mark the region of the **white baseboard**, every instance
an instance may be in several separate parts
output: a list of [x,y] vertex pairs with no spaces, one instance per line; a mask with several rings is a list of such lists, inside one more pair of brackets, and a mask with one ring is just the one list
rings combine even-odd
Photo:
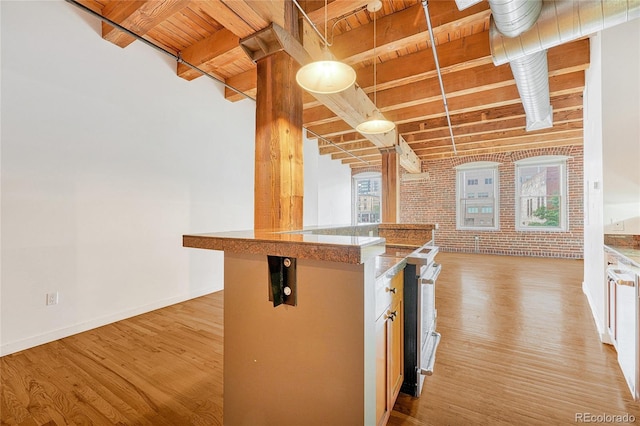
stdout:
[[48,332],[12,342],[7,343],[0,345],[0,357],[7,355],[76,334],[129,318],[178,303],[182,302],[221,290],[222,289],[201,289],[167,299],[161,300],[142,306],[108,315],[88,321]]

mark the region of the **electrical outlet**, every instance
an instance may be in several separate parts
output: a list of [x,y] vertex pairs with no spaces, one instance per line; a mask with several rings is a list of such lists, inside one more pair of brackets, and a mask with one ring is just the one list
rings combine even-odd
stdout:
[[58,292],[52,292],[54,293],[49,293],[47,294],[46,303],[47,306],[51,305],[55,305],[58,304],[59,299],[59,295]]

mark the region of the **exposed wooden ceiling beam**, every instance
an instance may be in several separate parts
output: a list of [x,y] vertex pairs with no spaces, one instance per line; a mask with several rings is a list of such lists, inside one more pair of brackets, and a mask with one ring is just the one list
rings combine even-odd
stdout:
[[[354,152],[355,155],[359,157],[364,158],[370,156],[375,156],[379,154],[379,152],[378,148],[373,147],[375,148],[369,148],[361,150]],[[333,160],[342,159],[347,158],[352,156],[347,153],[341,152],[336,152],[338,153],[331,154],[332,161]]]
[[196,7],[221,24],[225,28],[240,38],[245,37],[253,33],[259,29],[253,27],[242,18],[234,11],[227,6],[222,0],[208,0],[206,1],[196,0],[192,3]]
[[[493,132],[474,135],[465,135],[456,137],[456,146],[463,146],[467,144],[482,144],[493,143],[500,140],[507,139],[512,140],[517,139],[525,141],[528,140],[535,140],[543,138],[554,138],[563,137],[565,134],[573,132],[582,132],[582,121],[565,123],[554,126],[550,132],[548,128],[541,131],[530,132],[520,129]],[[418,154],[426,150],[441,147],[447,148],[451,141],[446,137],[429,139],[428,141],[413,143],[412,147]]]
[[[165,0],[161,2],[157,1],[148,0],[144,1],[112,1],[104,7],[102,15],[137,34],[142,36],[172,15],[187,7],[190,3],[190,0]],[[102,37],[107,40],[123,48],[135,41],[134,37],[116,29],[110,25],[102,22]]]
[[[377,79],[376,84],[379,91],[400,84],[406,84],[426,78],[435,76],[435,64],[431,50],[421,50],[412,54],[406,55],[377,65]],[[444,69],[454,66],[460,68],[465,61],[471,66],[492,63],[490,52],[488,32],[482,32],[449,42],[438,47],[439,65]],[[385,45],[400,43],[410,45],[416,42],[411,38],[416,36],[416,29],[407,29],[408,39],[403,42],[398,41],[400,36],[396,31],[386,32],[378,31],[381,46],[378,51],[385,51]],[[357,70],[357,80],[359,85],[367,91],[371,91],[373,87],[373,66],[368,66]],[[342,43],[347,45],[356,44],[351,39],[353,30],[337,37],[336,44],[342,36]],[[456,21],[448,22],[441,22],[449,32],[449,26],[455,26]],[[366,51],[365,59],[370,59],[373,54],[372,49]],[[354,58],[346,57],[345,62],[351,63],[355,62]],[[417,9],[404,16],[415,16]],[[372,36],[372,25],[368,30],[370,41]],[[305,106],[309,106],[310,95],[305,102]],[[418,32],[421,37],[427,37],[426,33]],[[393,19],[403,11],[392,15]],[[443,3],[451,3],[455,8],[455,3],[447,1]],[[424,21],[424,12],[422,12],[422,21]],[[332,47],[333,54],[337,47]],[[239,98],[231,97],[231,101]],[[480,61],[476,64],[474,60]]]
[[[534,149],[583,144],[583,138],[582,133],[565,133],[560,137],[542,137],[531,140],[513,139],[505,139],[482,145],[464,145],[457,146],[457,155],[454,154],[452,150],[446,147],[435,148],[431,150],[422,150],[420,154],[421,161],[426,161],[473,155],[478,155],[502,152],[509,152],[527,149]],[[354,168],[366,166],[361,162],[365,160],[367,168],[380,164],[380,155],[372,152],[370,155],[359,155],[359,160],[352,157],[346,157],[340,160],[343,164],[347,164]]]
[[[521,103],[495,108],[478,109],[479,110],[451,115],[451,120],[454,128],[458,128],[471,125],[478,123],[494,123],[510,119],[514,117],[525,117],[524,109]],[[445,117],[435,117],[431,119],[420,121],[416,121],[399,125],[398,127],[401,134],[406,135],[431,129],[443,128],[447,128],[447,122]],[[551,96],[551,102],[554,112],[577,109],[581,111],[583,98],[581,93],[567,94],[569,95]],[[342,139],[347,139],[345,134]]]
[[[329,21],[340,17],[350,13],[355,10],[359,9],[369,4],[371,0],[336,0],[328,3],[326,12],[327,16],[326,17]],[[324,0],[317,3],[320,7],[316,8],[312,11],[307,11],[307,15],[314,24],[323,32],[323,27],[325,16]]]
[[[512,132],[505,133],[505,137],[498,137],[497,133],[494,138],[490,139],[480,140],[473,138],[464,138],[456,139],[456,144],[458,155],[469,149],[485,148],[491,146],[512,146],[516,144],[528,144],[540,142],[546,142],[561,139],[573,139],[582,137],[582,122],[577,125],[568,126],[564,131],[563,126],[559,126],[559,130],[552,133],[533,135],[526,134],[522,135],[516,132]],[[424,159],[425,156],[435,153],[447,153],[452,152],[450,139],[440,139],[428,143],[413,145],[412,147],[417,155]],[[356,150],[350,151],[355,155],[363,159],[367,160],[371,157],[377,155],[376,148],[368,148],[366,149]],[[330,155],[333,160],[347,159],[352,156],[343,152],[336,152]]]
[[[242,50],[239,45],[239,38],[228,29],[223,29],[210,36],[190,46],[181,53],[183,59],[189,63],[205,70],[215,69],[216,64],[222,64],[234,60],[239,57],[244,59],[244,55]],[[178,76],[187,80],[191,80],[201,76],[201,73],[182,63],[177,63],[177,72]]]
[[[263,8],[258,9],[252,6],[260,6],[255,2],[251,2],[243,0],[222,0],[223,5],[224,4],[238,16],[240,16],[249,26],[255,30],[259,30],[268,26],[271,21],[263,12]],[[283,26],[282,17],[279,21],[279,25]],[[265,0],[265,3],[271,3],[271,1]]]
[[[463,134],[481,133],[483,128],[488,132],[510,128],[516,120],[520,123],[524,122],[525,113],[521,104],[515,104],[506,106],[451,115],[451,120],[453,125],[454,135]],[[556,96],[551,98],[554,114],[554,123],[578,120],[582,117],[582,93],[576,93],[567,95]],[[410,143],[420,140],[413,138],[415,134],[432,131],[447,135],[449,131],[446,117],[442,116],[423,121],[407,123],[398,127],[401,134]],[[318,144],[320,153],[325,154],[339,151],[338,147],[348,150],[352,148],[356,150],[368,147],[360,134],[354,132],[327,139],[330,143],[319,140]]]
[[[480,137],[483,135],[498,132],[522,130],[525,127],[524,123],[526,119],[524,115],[520,116],[499,121],[500,122],[475,123],[465,126],[454,126],[454,133],[457,138],[467,136],[473,136]],[[566,123],[573,123],[573,128],[581,128],[582,124],[583,116],[582,110],[573,109],[564,111],[554,111],[553,118],[554,128],[558,127]],[[447,138],[449,133],[447,128],[440,128],[412,134],[404,136],[408,143],[413,144],[440,138]]]
[[[498,132],[517,131],[521,131],[524,127],[525,117],[522,115],[517,117],[503,120],[497,122],[475,123],[465,126],[454,126],[453,130],[456,137],[456,143],[460,137],[476,137],[479,139],[489,134],[493,134]],[[432,141],[437,140],[445,140],[450,143],[448,127],[439,128],[417,133],[407,135],[403,137],[410,145],[414,149],[424,147],[422,144],[428,144]],[[583,116],[581,108],[561,111],[554,111],[554,130],[562,127],[574,129],[581,129],[583,125]],[[333,145],[326,143],[319,146],[319,154],[328,154],[344,152],[340,149],[355,153],[361,150],[372,147],[367,141],[355,141],[357,142],[345,143],[338,145]]]
[[[376,23],[378,36],[376,42],[376,48],[381,52],[403,49],[428,40],[428,30],[422,5],[420,3],[396,13],[379,18]],[[370,59],[373,53],[373,21],[348,32],[336,37],[331,51],[338,58],[348,63],[355,63]],[[459,12],[454,1],[432,2],[435,3],[443,3],[437,9],[431,12],[434,32],[443,31],[447,25],[455,25],[462,20],[477,22],[483,22],[488,20],[490,12],[486,3],[480,4]]]
[[[101,11],[102,16],[110,20],[119,24],[124,22],[147,2],[143,0],[125,2],[121,2],[113,0],[106,4]],[[120,32],[114,27],[104,22],[101,22],[102,34],[103,39],[110,41]],[[129,43],[133,41],[132,36]]]
[[[484,90],[498,89],[506,86],[515,84],[510,67],[506,64],[496,67],[491,63],[467,69],[444,69],[443,82],[448,99],[473,93],[480,88]],[[418,105],[441,99],[441,93],[437,78],[433,77],[428,79],[417,81],[409,86],[404,84],[397,83],[391,88],[377,92],[377,105],[382,111],[386,111]],[[583,70],[587,68],[589,61],[589,45],[588,40],[581,40],[576,42],[559,46],[549,50],[548,54],[549,74],[553,76]],[[333,113],[322,106],[309,108],[304,111],[303,120],[306,126],[328,123],[337,119]]]
[[[257,69],[254,67],[249,70],[231,77],[226,80],[226,83],[235,88],[249,97],[255,99],[256,93]],[[225,88],[225,97],[227,100],[234,101],[245,99],[246,97],[239,93],[226,87]]]
[[[551,142],[557,144],[566,144],[565,141],[571,140],[571,145],[578,144],[582,144],[583,135],[582,130],[571,130],[569,131],[559,132],[555,134],[546,134],[535,136],[531,135],[511,138],[498,138],[486,141],[476,141],[462,142],[456,146],[460,151],[458,155],[468,155],[468,151],[491,148],[493,149],[509,147],[510,148],[517,145],[521,146]],[[447,146],[435,146],[418,150],[419,154],[426,156],[437,154],[449,153]]]
[[[452,98],[448,101],[450,113],[455,114],[520,103],[520,97],[515,85],[510,85],[499,89],[484,90],[480,87],[476,92]],[[442,100],[424,103],[423,105],[385,111],[387,118],[398,124],[438,117],[445,116]],[[580,71],[549,78],[551,96],[580,92],[584,89],[584,71]],[[313,126],[309,126],[309,130],[321,135],[338,135],[351,132],[351,128],[339,122]]]

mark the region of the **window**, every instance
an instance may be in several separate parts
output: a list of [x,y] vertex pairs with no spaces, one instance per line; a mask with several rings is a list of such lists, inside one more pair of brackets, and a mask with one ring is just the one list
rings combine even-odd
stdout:
[[498,163],[492,162],[472,162],[457,167],[457,229],[475,229],[494,230],[499,229],[498,216],[498,196],[499,192],[498,185]]
[[527,159],[516,162],[516,230],[567,230],[567,201],[566,156],[541,156]]
[[372,172],[370,173],[361,173],[354,176],[354,206],[353,210],[354,214],[354,222],[358,224],[363,223],[379,223],[381,220],[381,174]]

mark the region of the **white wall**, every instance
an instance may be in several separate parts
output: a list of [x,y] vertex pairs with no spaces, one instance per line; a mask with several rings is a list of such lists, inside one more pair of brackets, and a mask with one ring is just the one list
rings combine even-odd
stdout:
[[606,332],[606,295],[604,263],[603,206],[603,197],[602,126],[602,81],[601,34],[596,34],[590,38],[590,67],[586,71],[586,80],[584,96],[584,246],[584,275],[583,290],[588,299],[601,340],[608,341],[608,336]]
[[343,165],[340,161],[332,160],[330,155],[319,155],[317,141],[305,139],[304,163],[305,167],[304,173],[305,185],[304,212],[304,226],[311,226],[342,225],[351,223],[351,173],[349,165]]
[[[602,90],[604,186],[604,221],[606,233],[627,234],[640,234],[640,129],[640,18],[630,22],[613,27],[602,32]],[[622,222],[622,230],[611,225],[617,222]]]
[[[186,233],[249,228],[253,226],[253,190],[253,160],[255,104],[250,100],[232,104],[224,100],[220,85],[203,77],[190,83],[175,76],[175,62],[137,41],[124,50],[100,38],[100,23],[65,2],[2,2],[2,17],[1,250],[1,352],[5,354],[152,309],[223,288],[222,253],[182,248],[181,236]],[[45,307],[45,293],[59,291],[59,305]]]
[[318,165],[322,179],[322,185],[318,187],[318,225],[351,224],[351,172],[349,166],[341,164],[340,161],[331,160],[329,155],[319,156]]
[[[318,224],[318,200],[317,191],[313,191],[312,188],[316,187],[320,178],[318,168],[317,141],[308,139],[303,136],[304,150],[304,188],[303,211],[303,222],[304,226],[314,226]],[[307,133],[303,131],[303,134]]]

